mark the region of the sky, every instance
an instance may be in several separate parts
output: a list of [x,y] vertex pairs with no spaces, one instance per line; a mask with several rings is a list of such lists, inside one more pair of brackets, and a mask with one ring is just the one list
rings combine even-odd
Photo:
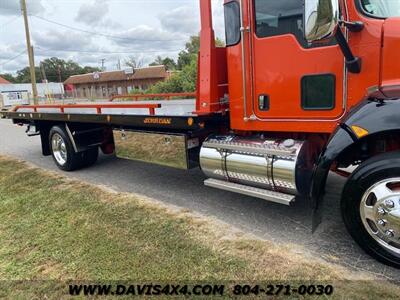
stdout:
[[[101,67],[101,60],[105,58],[105,66],[107,70],[116,70],[119,59],[123,68],[123,63],[126,58],[132,56],[146,64],[151,63],[158,55],[176,58],[178,53],[183,49],[190,36],[198,33],[200,29],[199,0],[26,0],[28,9],[32,43],[35,50],[35,64],[38,65],[41,60],[55,56],[63,59],[75,61],[82,65]],[[23,19],[20,8],[20,0],[0,0],[0,73],[13,73],[28,65],[28,60]],[[214,25],[217,37],[223,39],[224,33],[223,6],[223,0],[212,0],[213,5]]]

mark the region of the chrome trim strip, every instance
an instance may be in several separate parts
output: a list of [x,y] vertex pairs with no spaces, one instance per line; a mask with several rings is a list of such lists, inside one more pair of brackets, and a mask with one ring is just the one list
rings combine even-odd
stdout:
[[241,26],[240,30],[241,34],[241,41],[242,61],[242,71],[243,91],[243,117],[244,121],[248,121],[247,114],[247,94],[246,73],[246,64],[245,47],[245,43],[244,45],[245,39],[245,29],[243,11],[243,0],[239,0],[240,6],[240,10]]
[[213,142],[215,141],[209,142],[204,142],[202,147],[204,147],[221,150],[237,151],[239,152],[263,155],[288,156],[296,155],[296,148],[290,148],[284,149],[281,147],[276,147],[274,148],[266,146],[264,147],[259,147],[255,145],[240,143],[232,143]]

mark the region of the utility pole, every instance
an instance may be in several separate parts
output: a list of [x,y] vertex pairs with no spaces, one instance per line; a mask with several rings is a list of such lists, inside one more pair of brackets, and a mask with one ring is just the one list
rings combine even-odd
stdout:
[[43,83],[47,83],[47,77],[45,71],[44,65],[41,61],[40,66],[40,68],[42,73]]
[[57,70],[58,74],[58,79],[60,84],[62,81],[61,70],[61,66],[59,65],[58,64]]
[[101,60],[101,65],[102,65],[101,69],[104,73],[105,69],[105,63],[106,59],[104,58],[102,59]]
[[25,27],[26,39],[27,48],[29,60],[32,88],[33,100],[34,104],[37,104],[38,100],[38,95],[36,81],[36,77],[34,59],[33,47],[32,47],[30,39],[30,35],[28,19],[27,13],[26,0],[21,0],[21,10],[23,15]]

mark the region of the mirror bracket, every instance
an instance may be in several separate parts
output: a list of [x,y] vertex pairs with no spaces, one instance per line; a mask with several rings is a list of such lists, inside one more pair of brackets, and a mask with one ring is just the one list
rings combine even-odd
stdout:
[[349,62],[346,58],[346,65],[348,69],[351,73],[357,74],[361,73],[362,65],[362,59],[359,57],[355,57],[354,60],[350,61]]
[[346,65],[350,73],[360,74],[362,67],[362,59],[359,57],[354,56],[354,55],[339,25],[336,31],[335,37],[345,57]]
[[363,22],[360,21],[350,22],[342,20],[340,20],[339,23],[340,25],[344,25],[349,31],[354,32],[359,32],[363,30],[365,26]]

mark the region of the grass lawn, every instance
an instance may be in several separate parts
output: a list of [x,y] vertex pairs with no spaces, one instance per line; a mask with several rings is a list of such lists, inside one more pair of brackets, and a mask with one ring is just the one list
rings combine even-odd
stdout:
[[72,180],[55,173],[51,173],[10,158],[0,157],[0,297],[25,299],[37,296],[41,299],[59,299],[68,293],[66,282],[70,280],[88,282],[108,282],[122,280],[136,283],[157,282],[166,283],[170,282],[247,283],[277,281],[308,283],[329,283],[335,286],[335,292],[331,299],[395,299],[400,295],[398,287],[387,282],[375,280],[364,274],[355,274],[343,268],[305,257],[292,251],[290,245],[277,245],[254,238],[218,222],[189,212],[165,206],[153,200],[131,194],[122,194],[96,186]]

